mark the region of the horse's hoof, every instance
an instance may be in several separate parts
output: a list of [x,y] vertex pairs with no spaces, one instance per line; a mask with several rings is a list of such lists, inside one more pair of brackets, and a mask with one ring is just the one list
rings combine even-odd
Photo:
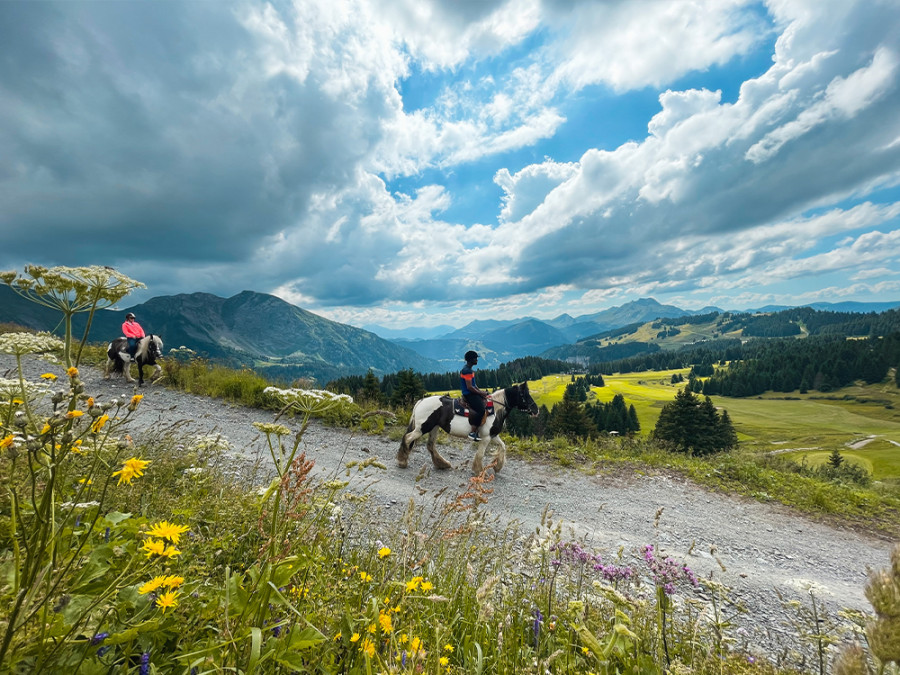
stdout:
[[435,468],[439,470],[447,470],[453,468],[451,464],[445,460],[440,461],[435,461],[434,464]]
[[399,468],[403,468],[404,469],[408,467],[408,461],[405,459],[399,459],[398,457],[397,463]]

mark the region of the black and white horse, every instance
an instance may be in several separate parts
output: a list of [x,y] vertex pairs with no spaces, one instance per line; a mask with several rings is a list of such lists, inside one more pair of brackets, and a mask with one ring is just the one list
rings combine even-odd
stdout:
[[[402,440],[397,457],[398,465],[402,468],[407,468],[409,455],[416,441],[424,435],[428,435],[427,446],[436,469],[451,469],[450,463],[440,455],[435,446],[438,431],[442,429],[453,436],[466,438],[471,430],[469,418],[455,413],[452,399],[446,396],[430,396],[418,401],[414,406],[407,431]],[[534,416],[538,414],[538,407],[531,396],[526,382],[491,393],[495,411],[494,416],[487,416],[477,432],[481,440],[476,442],[476,452],[473,464],[473,473],[480,474],[483,469],[484,454],[488,445],[493,442],[499,446],[495,458],[494,471],[500,471],[505,464],[506,446],[499,436],[510,410],[517,409]]]
[[[159,376],[162,370],[156,359],[162,358],[163,342],[160,337],[152,334],[138,340],[135,355],[135,359],[138,369],[139,377],[138,381],[140,386],[144,384],[143,369],[145,365],[155,366],[155,370],[150,377],[151,381]],[[111,372],[124,374],[127,383],[135,382],[130,373],[131,358],[128,349],[128,340],[124,337],[118,337],[110,343],[107,350],[108,360],[106,365],[104,378],[108,379]]]

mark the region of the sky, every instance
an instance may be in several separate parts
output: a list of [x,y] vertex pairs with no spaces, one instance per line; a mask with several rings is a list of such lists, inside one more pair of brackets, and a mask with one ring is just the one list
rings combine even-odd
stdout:
[[645,297],[688,309],[737,309],[818,302],[900,301],[900,0],[301,0],[295,1],[0,1],[0,269],[23,269],[24,265],[108,265],[147,285],[128,304],[167,294],[205,292],[227,297],[246,289],[273,294],[325,317],[357,326],[462,326],[473,320],[587,314]]

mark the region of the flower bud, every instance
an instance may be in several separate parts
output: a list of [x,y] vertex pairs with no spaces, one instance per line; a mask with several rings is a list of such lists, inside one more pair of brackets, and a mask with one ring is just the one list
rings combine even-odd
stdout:
[[77,394],[83,394],[85,390],[85,389],[84,385],[80,382],[79,382],[73,387],[73,391]]
[[66,445],[71,444],[74,438],[72,433],[68,431],[63,433],[61,437],[61,443],[66,444]]
[[62,392],[58,391],[53,393],[51,397],[51,402],[55,404],[58,404],[63,400],[64,396]]
[[17,411],[14,416],[13,425],[17,427],[22,428],[27,425],[27,418],[24,412]]
[[870,571],[869,580],[865,587],[865,595],[879,617],[891,617],[900,618],[900,586],[890,572],[884,570]]
[[114,399],[110,401],[108,401],[103,403],[100,407],[103,412],[105,412],[109,410],[116,405],[117,401]]

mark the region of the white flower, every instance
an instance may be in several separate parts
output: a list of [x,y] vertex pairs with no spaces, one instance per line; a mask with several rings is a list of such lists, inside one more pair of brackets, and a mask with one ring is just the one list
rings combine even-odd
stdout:
[[0,353],[18,355],[44,353],[64,349],[64,342],[48,333],[6,333],[0,335]]
[[[8,402],[9,399],[23,397],[22,389],[19,380],[15,379],[9,379],[0,377],[0,402]],[[32,382],[24,381],[25,388],[24,397],[32,398],[48,391],[50,387],[50,383],[46,382]]]
[[313,413],[320,413],[332,407],[342,404],[353,404],[353,399],[349,395],[336,393],[319,389],[300,389],[290,388],[284,389],[272,386],[265,388],[264,393],[273,396],[283,403],[294,403],[302,412]]
[[224,436],[220,434],[207,434],[197,436],[192,443],[191,449],[197,451],[226,451],[231,449],[231,445],[228,439]]

